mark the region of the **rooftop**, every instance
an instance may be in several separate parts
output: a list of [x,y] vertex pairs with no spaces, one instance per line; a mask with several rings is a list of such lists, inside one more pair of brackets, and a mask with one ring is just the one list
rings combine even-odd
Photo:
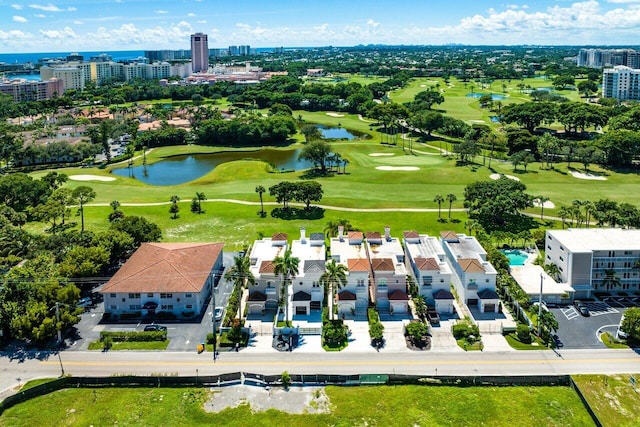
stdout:
[[269,272],[268,265],[265,261],[268,262],[273,261],[276,257],[284,255],[287,248],[286,239],[285,241],[279,240],[275,240],[271,238],[262,238],[264,239],[255,241],[250,254],[251,272],[258,278],[261,272]]
[[133,292],[137,293],[152,292],[170,293],[175,292],[200,292],[207,281],[218,259],[222,255],[223,243],[143,243],[138,249],[105,285],[101,293],[112,293]]
[[636,229],[604,228],[571,228],[564,230],[547,230],[547,234],[562,243],[562,245],[572,252],[590,252],[594,250],[640,250],[640,230]]
[[[389,270],[387,263],[392,263],[395,275],[399,275],[406,276],[407,272],[404,261],[405,254],[399,239],[391,237],[387,233],[376,242],[380,242],[379,244],[371,243],[368,239],[367,243],[369,256],[374,267],[374,270]],[[368,235],[375,236],[379,236],[379,233],[368,233]],[[377,260],[391,260],[383,262]]]
[[523,266],[510,266],[512,276],[524,291],[531,296],[538,296],[540,291],[541,274],[543,278],[542,295],[561,295],[567,293],[572,293],[576,291],[569,285],[565,283],[558,283],[545,272],[541,266],[532,264],[527,264]]

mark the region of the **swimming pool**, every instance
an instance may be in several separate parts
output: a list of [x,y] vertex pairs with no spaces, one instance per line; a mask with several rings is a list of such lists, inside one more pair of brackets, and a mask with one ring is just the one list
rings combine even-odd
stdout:
[[523,266],[528,258],[528,254],[526,252],[516,249],[510,250],[500,250],[509,260],[509,266]]

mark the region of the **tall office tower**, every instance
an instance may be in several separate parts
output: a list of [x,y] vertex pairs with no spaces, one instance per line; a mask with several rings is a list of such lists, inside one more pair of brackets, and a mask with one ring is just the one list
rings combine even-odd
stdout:
[[191,48],[192,70],[195,73],[203,71],[207,71],[209,63],[208,35],[201,33],[198,33],[191,35]]

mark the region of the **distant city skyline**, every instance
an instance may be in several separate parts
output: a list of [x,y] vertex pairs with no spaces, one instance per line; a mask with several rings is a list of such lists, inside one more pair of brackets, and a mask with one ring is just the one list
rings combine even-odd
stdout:
[[302,46],[348,46],[363,44],[439,45],[453,43],[476,45],[634,45],[640,43],[640,0],[538,0],[528,3],[508,3],[483,0],[453,0],[448,2],[403,0],[369,2],[364,0],[308,2],[297,0],[216,2],[212,0],[174,1],[113,0],[61,1],[34,3],[8,0],[0,2],[0,53],[54,52],[177,49],[190,49],[190,34],[198,32],[207,33],[210,48],[244,45],[255,47]]

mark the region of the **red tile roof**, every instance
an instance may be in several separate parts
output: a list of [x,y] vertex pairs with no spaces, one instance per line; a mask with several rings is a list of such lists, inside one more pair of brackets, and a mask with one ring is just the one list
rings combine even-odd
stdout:
[[275,241],[287,241],[288,239],[288,235],[285,233],[276,233],[272,235],[272,240]]
[[137,293],[152,292],[168,293],[177,292],[201,292],[219,258],[222,256],[223,243],[143,243],[140,247],[105,285],[101,293],[124,293],[133,292]]
[[375,258],[373,259],[372,260],[372,265],[373,271],[395,271],[394,261],[390,258]]
[[370,270],[370,266],[367,260],[360,258],[352,258],[354,259],[349,259],[347,260],[347,264],[349,271],[360,272],[368,271]]
[[442,231],[440,234],[440,235],[443,240],[458,241],[459,241],[459,239],[457,233],[449,230],[450,231]]
[[475,259],[457,259],[458,263],[461,267],[463,271],[468,272],[485,272],[485,269],[479,260]]
[[358,240],[359,239],[361,240],[363,237],[363,233],[359,231],[349,231],[347,234],[347,238],[351,240],[352,239]]
[[433,258],[416,257],[414,261],[418,269],[422,271],[436,271],[440,270],[438,262]]
[[259,269],[259,273],[274,273],[275,271],[275,265],[273,261],[269,260],[267,261],[262,261]]
[[367,240],[380,240],[382,237],[380,232],[367,232],[366,235],[365,234]]
[[404,238],[411,238],[416,239],[414,238],[419,238],[419,233],[416,231],[404,231],[403,234]]

